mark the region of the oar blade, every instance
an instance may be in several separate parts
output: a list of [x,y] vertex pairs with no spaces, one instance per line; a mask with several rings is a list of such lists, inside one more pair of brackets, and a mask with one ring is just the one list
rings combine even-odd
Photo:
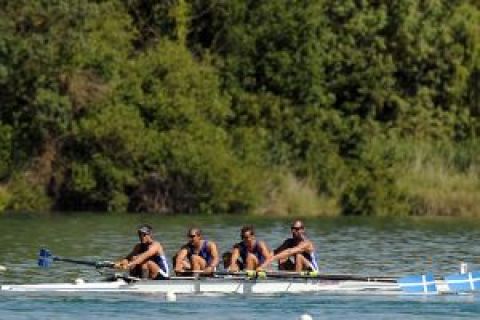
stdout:
[[447,284],[450,291],[458,293],[462,293],[467,292],[476,291],[480,290],[480,271],[473,271],[468,273],[460,274],[453,274],[445,277],[444,279]]
[[49,250],[42,248],[39,252],[38,265],[39,267],[43,268],[47,268],[51,265],[53,258],[52,260],[52,255]]
[[415,275],[403,277],[398,279],[397,282],[404,293],[411,294],[438,294],[437,286],[436,285],[434,275],[431,273],[420,275]]

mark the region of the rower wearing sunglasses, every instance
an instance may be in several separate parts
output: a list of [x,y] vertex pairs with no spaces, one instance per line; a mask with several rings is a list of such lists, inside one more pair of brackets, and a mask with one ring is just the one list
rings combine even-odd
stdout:
[[214,272],[219,262],[219,258],[216,244],[212,241],[203,239],[201,231],[199,228],[192,228],[188,230],[187,236],[189,240],[177,253],[174,259],[174,264],[175,272],[179,273],[187,271],[201,271],[207,273]]
[[318,265],[316,261],[314,244],[306,237],[304,223],[300,220],[295,220],[291,226],[291,231],[292,237],[285,240],[278,248],[274,250],[274,255],[268,259],[257,268],[259,270],[263,270],[274,261],[278,261],[279,270],[286,270],[299,272],[304,271],[318,271]]
[[231,252],[225,254],[224,261],[227,262],[227,267],[228,271],[235,272],[242,270],[254,270],[272,256],[270,251],[264,241],[256,240],[255,231],[253,226],[244,226],[241,230],[240,234],[242,241],[235,244],[233,247]]
[[137,233],[140,241],[125,258],[119,261],[114,265],[118,268],[130,270],[130,274],[136,277],[140,277],[144,279],[149,279],[158,280],[168,278],[168,265],[163,248],[159,242],[154,240],[152,227],[149,225],[143,225],[138,228]]

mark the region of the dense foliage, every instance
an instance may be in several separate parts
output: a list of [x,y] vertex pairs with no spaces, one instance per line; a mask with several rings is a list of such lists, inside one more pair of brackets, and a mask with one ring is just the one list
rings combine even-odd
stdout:
[[[358,0],[237,0],[175,0],[155,1],[133,0],[0,0],[0,191],[0,209],[22,211],[75,210],[173,212],[243,212],[313,214],[453,214],[477,209],[469,203],[477,198],[478,160],[476,139],[480,114],[480,8],[478,2],[465,0],[404,0],[400,1]],[[420,186],[415,178],[435,160],[435,167],[452,179],[468,178],[469,184],[451,186],[465,193],[429,211],[435,198],[428,189],[438,188],[439,181],[429,176],[430,185]]]

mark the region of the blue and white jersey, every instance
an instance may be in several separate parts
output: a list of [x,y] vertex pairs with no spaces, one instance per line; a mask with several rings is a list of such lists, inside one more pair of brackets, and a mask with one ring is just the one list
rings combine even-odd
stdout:
[[195,255],[202,257],[206,262],[208,266],[211,262],[213,258],[208,247],[208,240],[204,240],[202,245],[198,253],[195,252],[195,248],[191,245],[189,243],[188,248],[188,256]]
[[[319,267],[317,262],[316,257],[315,251],[314,251],[310,253],[306,252],[301,253],[310,263],[311,272],[312,271],[319,271]],[[297,246],[301,241],[294,239],[295,238],[290,238],[286,240],[287,248],[292,248]],[[309,239],[305,238],[302,241],[305,241]]]
[[[149,259],[154,262],[159,266],[160,270],[159,272],[162,277],[167,278],[169,275],[169,269],[167,261],[165,255],[156,254]],[[148,251],[150,245],[140,244],[140,252],[138,253],[142,253]]]
[[265,257],[261,251],[260,248],[259,243],[260,242],[256,241],[252,251],[249,251],[247,247],[244,242],[239,242],[237,245],[238,249],[239,247],[240,254],[243,264],[246,264],[248,253],[251,253],[257,257],[259,264],[261,264],[265,261]]
[[303,255],[310,263],[310,267],[312,270],[310,271],[319,271],[318,263],[317,262],[315,253],[314,251],[311,253],[303,253]]
[[156,255],[153,259],[154,262],[158,265],[160,269],[159,273],[160,273],[162,277],[167,278],[169,275],[169,269],[166,257],[163,255]]

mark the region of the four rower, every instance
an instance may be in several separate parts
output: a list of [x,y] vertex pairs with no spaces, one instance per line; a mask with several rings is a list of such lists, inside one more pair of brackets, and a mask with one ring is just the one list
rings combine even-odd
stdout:
[[[230,252],[224,254],[224,267],[231,272],[237,272],[241,270],[264,270],[275,261],[278,261],[278,269],[298,272],[305,271],[318,271],[318,265],[316,261],[314,244],[306,237],[304,223],[300,220],[296,220],[291,226],[292,237],[287,239],[272,253],[264,241],[257,240],[253,226],[245,226],[240,230],[241,241],[235,244]],[[126,257],[116,263],[116,267],[130,270],[130,275],[148,279],[161,279],[168,278],[168,266],[162,245],[153,239],[152,228],[148,225],[142,225],[138,230],[139,242]],[[219,256],[216,244],[212,241],[203,239],[200,228],[190,228],[187,234],[189,240],[176,254],[173,261],[175,273],[179,274],[186,272],[193,272],[214,273],[219,262]]]
[[300,220],[296,220],[291,226],[292,237],[285,240],[281,246],[274,250],[274,255],[266,260],[266,261],[257,268],[262,270],[274,261],[278,261],[279,265],[279,270],[286,270],[299,272],[304,271],[318,271],[318,265],[315,256],[315,249],[313,243],[306,237],[304,223]]
[[241,237],[242,241],[235,244],[230,254],[225,257],[226,259],[229,255],[229,260],[228,270],[234,272],[241,270],[254,270],[271,257],[271,253],[264,241],[256,240],[255,231],[252,226],[246,226],[241,229]]
[[163,248],[159,242],[154,240],[153,237],[152,227],[148,225],[143,225],[137,230],[138,236],[140,241],[125,258],[119,261],[114,265],[118,268],[130,270],[130,274],[133,276],[140,277],[146,279],[160,279],[167,278],[169,273],[167,260],[166,260]]
[[206,273],[214,272],[219,262],[219,257],[216,244],[212,241],[207,240],[202,238],[201,230],[197,228],[192,228],[188,230],[187,236],[189,239],[188,243],[183,246],[177,253],[174,259],[174,268],[176,273],[179,273],[187,271],[202,271]]

